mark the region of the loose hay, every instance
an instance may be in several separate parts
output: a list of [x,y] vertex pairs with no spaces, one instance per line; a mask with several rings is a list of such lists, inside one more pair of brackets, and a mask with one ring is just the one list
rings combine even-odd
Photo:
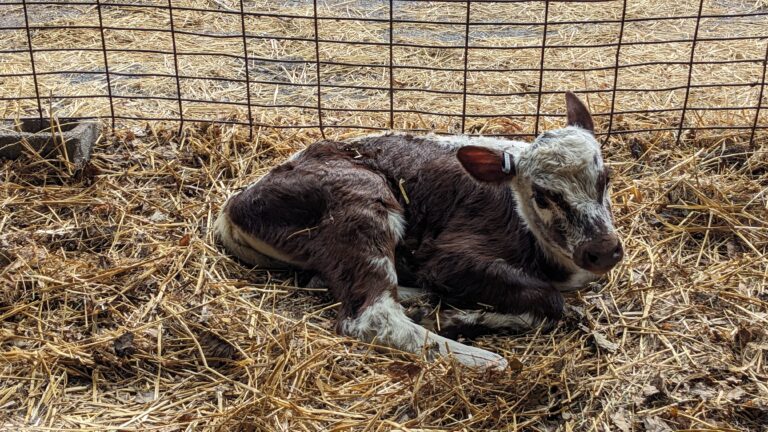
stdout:
[[[671,134],[662,132],[614,137],[603,149],[614,171],[613,197],[616,223],[627,249],[627,258],[606,280],[568,298],[567,318],[552,332],[486,337],[472,342],[505,355],[513,366],[501,375],[461,369],[446,360],[428,363],[404,354],[380,352],[367,345],[333,334],[334,303],[325,292],[295,287],[294,274],[250,270],[213,247],[210,231],[213,217],[229,194],[253,181],[296,150],[319,137],[316,131],[258,129],[250,142],[247,129],[198,124],[176,137],[177,124],[153,124],[119,128],[99,141],[91,164],[73,175],[66,163],[29,158],[0,164],[0,428],[27,430],[482,430],[486,429],[663,431],[671,429],[761,430],[768,422],[768,330],[768,137],[761,131],[749,147],[749,133],[721,131],[688,133],[677,146]],[[634,129],[674,125],[678,115],[660,114],[623,115],[613,126]],[[532,130],[531,119],[474,119],[470,127],[486,133]],[[656,94],[626,93],[626,109],[681,105],[679,90],[662,101]],[[756,89],[745,92],[701,92],[701,102],[715,106],[754,100]],[[742,125],[751,115],[717,111],[688,119],[699,124]],[[288,111],[258,113],[263,122],[310,122],[313,114]],[[456,128],[447,120],[402,116],[397,127]],[[434,57],[414,54],[412,60],[447,65],[458,60],[439,50]],[[91,103],[55,108],[55,114],[88,114]],[[435,75],[413,73],[407,85],[436,85]],[[110,19],[137,20],[135,10],[112,7]],[[131,84],[147,92],[161,91],[163,81],[149,79]],[[226,73],[233,69],[205,60],[187,66]],[[599,17],[616,13],[601,3],[599,9],[563,11]],[[755,71],[733,67],[717,72],[753,80]],[[561,88],[584,87],[584,75],[556,81]],[[417,103],[444,109],[447,99],[424,95]],[[686,2],[643,2],[676,8],[668,13],[686,13]],[[526,113],[535,108],[535,99],[507,104]],[[151,112],[155,105],[126,104],[127,112]],[[490,78],[477,76],[473,85],[499,90]],[[545,107],[559,110],[561,95],[545,96]],[[728,46],[733,56],[763,46]],[[63,41],[80,33],[65,29],[50,41]],[[351,115],[346,119],[372,126],[373,117]],[[649,86],[648,75],[635,74],[625,78]],[[604,97],[590,98],[593,109],[607,107]],[[481,112],[496,109],[490,99],[475,108]],[[87,14],[69,13],[59,19],[77,21]],[[151,67],[140,57],[125,67]],[[372,75],[359,74],[349,79],[362,84]],[[677,55],[686,56],[687,47],[668,48]],[[637,57],[670,54],[640,50]],[[294,75],[311,80],[313,75],[291,70]],[[646,11],[633,4],[631,13],[659,13]],[[242,112],[216,112],[242,119]],[[344,76],[342,69],[333,69],[328,76]],[[509,9],[524,16],[538,11]],[[51,81],[56,89],[76,87]],[[716,77],[715,71],[702,71],[702,77]],[[446,19],[460,12],[445,8]],[[157,112],[173,113],[171,104]],[[147,24],[156,18],[140,15]],[[584,54],[588,62],[601,58]],[[435,13],[427,8],[413,14]]]
[[567,319],[551,333],[487,337],[474,342],[504,354],[514,365],[506,373],[493,375],[461,369],[446,361],[427,363],[408,355],[380,353],[363,344],[333,334],[334,306],[329,296],[294,287],[292,274],[249,270],[212,246],[210,231],[213,216],[230,192],[249,183],[314,136],[307,134],[288,137],[265,131],[256,147],[247,140],[247,131],[204,125],[178,140],[172,127],[119,132],[100,141],[91,167],[76,177],[29,159],[2,163],[0,194],[3,259],[0,275],[5,286],[0,299],[2,390],[0,401],[3,428],[165,430],[192,428],[220,430],[376,430],[430,428],[478,430],[522,427],[534,430],[577,429],[655,430],[724,428],[758,430],[768,417],[765,361],[768,263],[766,140],[761,138],[755,152],[746,152],[739,136],[725,136],[711,143],[689,142],[677,147],[661,142],[643,155],[633,156],[634,141],[614,140],[604,150],[615,171],[613,191],[617,224],[626,243],[627,259],[609,278],[570,298]]

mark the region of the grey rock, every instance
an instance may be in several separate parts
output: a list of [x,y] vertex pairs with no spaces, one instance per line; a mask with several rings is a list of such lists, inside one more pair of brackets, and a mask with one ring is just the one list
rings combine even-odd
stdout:
[[82,166],[90,157],[92,148],[100,133],[100,123],[95,120],[70,121],[66,119],[61,119],[58,125],[51,129],[49,120],[45,119],[41,123],[40,119],[22,119],[19,125],[11,122],[5,122],[0,130],[0,158],[14,159],[19,157],[28,146],[43,156],[49,157],[66,148],[66,158],[77,166]]

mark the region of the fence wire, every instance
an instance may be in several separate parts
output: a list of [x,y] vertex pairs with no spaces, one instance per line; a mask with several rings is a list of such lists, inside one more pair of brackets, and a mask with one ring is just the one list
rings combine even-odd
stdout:
[[609,0],[583,2],[538,0],[489,1],[301,0],[84,0],[78,1],[26,0],[0,3],[0,107],[6,120],[25,117],[103,118],[112,121],[175,121],[180,127],[195,122],[218,122],[260,128],[341,130],[436,130],[442,132],[529,137],[563,120],[562,92],[571,89],[589,102],[601,136],[664,132],[680,137],[700,131],[733,131],[754,140],[757,133],[768,128],[764,103],[768,45],[768,5],[758,2],[699,0],[694,2]]

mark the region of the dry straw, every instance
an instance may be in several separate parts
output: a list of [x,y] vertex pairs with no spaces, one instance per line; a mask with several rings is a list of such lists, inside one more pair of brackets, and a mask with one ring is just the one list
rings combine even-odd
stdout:
[[[73,174],[65,162],[30,156],[0,166],[0,430],[562,430],[761,430],[768,422],[768,330],[768,137],[759,130],[750,146],[750,130],[704,130],[685,133],[676,145],[674,131],[616,135],[603,148],[613,171],[613,209],[628,258],[604,280],[568,298],[567,317],[554,331],[486,337],[470,342],[505,355],[513,366],[501,375],[470,371],[445,360],[430,364],[410,355],[384,352],[332,333],[335,303],[321,290],[297,289],[294,274],[248,269],[213,246],[210,222],[228,195],[258,178],[294,151],[320,137],[317,130],[256,128],[251,141],[248,129],[231,125],[189,124],[183,136],[176,136],[178,123],[128,122],[101,138],[90,165]],[[177,117],[175,79],[114,77],[114,94],[169,95],[167,101],[115,99],[116,116]],[[687,81],[687,66],[645,66],[619,73],[619,88],[671,87]],[[538,73],[469,73],[466,88],[476,92],[538,91]],[[760,86],[690,89],[691,107],[755,106]],[[695,66],[692,83],[755,82],[763,71],[759,62]],[[765,38],[699,44],[694,55],[701,59],[747,59],[765,56]],[[72,75],[39,75],[40,95],[84,95],[105,91],[105,80]],[[601,72],[546,72],[543,91],[614,87],[612,69]],[[105,25],[166,28],[168,11],[124,6],[102,8]],[[680,108],[686,89],[661,92],[619,92],[616,111]],[[590,4],[550,3],[550,20],[613,19],[622,14],[622,1]],[[693,19],[627,24],[625,41],[691,37]],[[52,51],[36,53],[38,71],[103,68],[101,53]],[[65,26],[93,24],[94,5],[29,7],[31,20]],[[546,51],[547,66],[615,65],[615,47]],[[472,4],[473,19],[535,21],[543,12],[541,3]],[[700,20],[699,36],[767,35],[764,17]],[[405,70],[395,72],[396,86],[463,90],[463,73]],[[110,54],[110,69],[116,73],[173,72],[173,56]],[[252,103],[316,104],[316,87],[252,86]],[[182,92],[186,98],[243,101],[245,87],[223,81],[183,80]],[[565,25],[552,29],[547,43],[613,42],[616,24],[602,26]],[[324,88],[327,107],[389,107],[389,92]],[[468,113],[536,112],[535,96],[511,98],[467,96]],[[216,57],[180,57],[178,67],[186,75],[241,77],[237,62]],[[694,110],[687,113],[686,126],[742,126],[754,120],[755,110]],[[66,29],[34,32],[35,46],[70,47],[102,44],[97,31]],[[680,112],[627,113],[613,118],[613,130],[676,128]],[[690,58],[690,43],[622,47],[622,58],[630,62]],[[321,78],[339,84],[388,86],[387,72],[324,65]],[[461,109],[462,97],[420,92],[396,93],[396,106],[438,111]],[[401,63],[463,68],[461,50],[415,49],[395,53]],[[468,118],[466,129],[486,133],[533,133],[534,117]],[[626,17],[697,15],[698,2],[628,2]],[[47,100],[44,115],[83,116],[109,113],[108,99]],[[514,64],[537,69],[541,51],[471,52],[477,67]],[[324,37],[354,40],[380,37],[388,25],[320,23]],[[239,32],[239,20],[178,10],[175,26]],[[269,124],[301,124],[317,122],[316,110],[264,109],[253,106],[254,120]],[[415,3],[402,10],[413,19],[463,20],[466,5]],[[463,29],[415,23],[398,40],[449,44]],[[248,42],[253,55],[314,57],[314,48],[302,42]],[[247,120],[246,107],[183,103],[184,117]],[[461,119],[406,113],[394,116],[398,128],[460,129]],[[311,36],[312,29],[292,19],[249,19],[252,31]],[[241,53],[242,41],[177,37],[178,49]],[[325,44],[322,53],[338,61],[380,61],[389,52]],[[165,44],[167,34],[109,31],[108,45],[123,47]],[[483,44],[540,44],[541,29],[534,26],[513,37],[488,27]],[[326,122],[386,127],[389,113],[329,113]],[[315,71],[308,67],[262,67],[250,71],[300,83],[314,83]],[[706,2],[704,14],[766,11],[764,2]],[[31,78],[3,78],[2,95],[29,95],[35,88]],[[0,73],[25,72],[29,56],[0,55]],[[36,114],[36,102],[4,101],[3,117]],[[357,14],[362,2],[321,4],[320,14]],[[174,6],[239,8],[239,1],[173,1]],[[543,112],[562,112],[562,95],[548,92],[540,99]],[[593,111],[609,111],[611,91],[587,96]],[[281,12],[311,14],[312,2],[280,2]],[[0,39],[3,49],[25,47],[25,32]],[[374,13],[388,14],[385,3],[369,2]],[[327,134],[343,138],[354,131],[328,128]],[[557,125],[559,117],[544,117],[541,128]],[[606,132],[608,117],[598,117],[598,128]],[[247,8],[267,10],[268,5],[245,2]],[[13,15],[0,14],[4,26]]]

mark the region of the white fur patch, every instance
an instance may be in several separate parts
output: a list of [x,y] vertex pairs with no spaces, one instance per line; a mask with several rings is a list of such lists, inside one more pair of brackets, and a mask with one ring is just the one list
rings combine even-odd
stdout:
[[405,314],[402,306],[393,299],[390,294],[386,293],[366,309],[355,319],[348,319],[343,322],[341,328],[344,333],[367,342],[372,342],[413,353],[425,353],[429,359],[436,355],[453,355],[460,363],[472,367],[491,368],[502,370],[508,366],[503,357],[485,350],[464,345],[455,341],[437,335],[412,322]]
[[414,324],[405,314],[402,306],[393,300],[390,294],[386,293],[363,311],[357,318],[345,320],[342,324],[342,332],[368,342],[375,341],[385,346],[389,346],[410,352],[418,352],[422,350],[425,341],[427,341],[426,330]]
[[297,159],[303,153],[305,149],[301,149],[293,153],[286,161],[293,161]]
[[501,330],[505,329],[519,331],[532,329],[538,326],[541,322],[532,313],[512,314],[505,314],[481,311],[462,311],[450,317],[450,321],[445,325],[458,326],[479,324],[494,329]]
[[583,269],[577,269],[566,281],[552,284],[560,291],[564,292],[577,290],[585,288],[587,284],[596,280],[600,277],[593,273]]
[[386,275],[387,281],[393,285],[397,285],[397,275],[396,270],[394,264],[390,258],[386,257],[374,257],[369,259],[369,263],[374,267],[382,270]]
[[491,352],[475,347],[462,344],[453,340],[442,337],[433,333],[429,333],[431,341],[437,345],[440,355],[446,356],[453,355],[460,363],[470,367],[492,369],[501,371],[507,368],[508,363],[503,357]]
[[537,326],[540,321],[535,318],[531,313],[512,314],[486,313],[483,319],[483,324],[489,327],[500,329],[511,329],[522,330],[531,329]]
[[[442,135],[430,133],[423,135],[416,135],[417,138],[422,138],[431,141],[448,148],[456,148],[470,145],[479,146],[508,151],[516,158],[529,144],[525,142],[509,140],[495,137],[471,136],[456,134],[458,135]],[[354,142],[384,136],[415,136],[411,133],[403,132],[384,131],[386,132],[370,134],[364,136],[352,138],[347,142]]]
[[395,236],[396,242],[400,242],[404,236],[406,224],[404,218],[402,214],[396,211],[388,210],[388,214],[387,219],[390,232]]
[[483,147],[510,152],[515,158],[530,144],[520,141],[516,141],[492,137],[475,137],[463,135],[443,135],[429,134],[426,138],[448,148],[457,148],[470,145]]
[[413,299],[422,297],[426,297],[430,294],[427,290],[419,288],[408,287],[402,286],[398,286],[397,293],[398,301],[407,301]]

